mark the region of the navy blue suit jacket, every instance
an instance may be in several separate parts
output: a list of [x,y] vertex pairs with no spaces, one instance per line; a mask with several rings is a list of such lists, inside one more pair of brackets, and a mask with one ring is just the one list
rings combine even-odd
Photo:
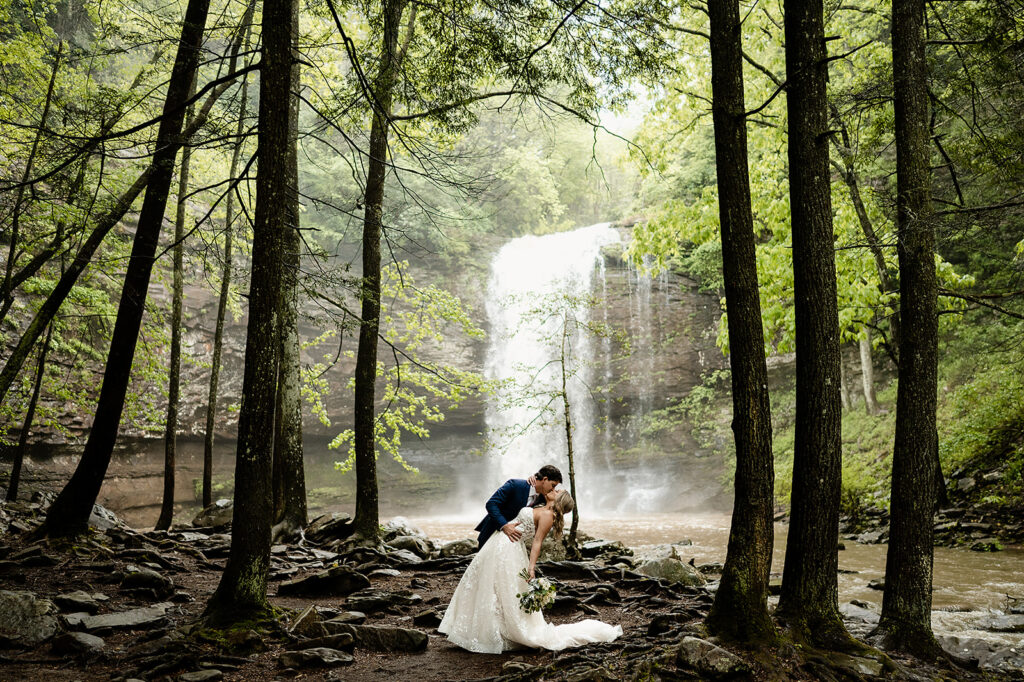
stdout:
[[527,506],[531,487],[527,481],[522,479],[510,479],[503,484],[490,498],[485,505],[488,515],[480,522],[476,528],[480,533],[478,539],[478,547],[481,548],[494,532],[513,520],[522,508]]

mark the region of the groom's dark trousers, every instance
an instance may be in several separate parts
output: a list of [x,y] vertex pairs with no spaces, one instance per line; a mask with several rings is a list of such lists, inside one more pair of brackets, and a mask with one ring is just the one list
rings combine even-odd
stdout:
[[530,484],[526,480],[518,479],[510,479],[497,490],[485,504],[488,514],[475,528],[480,532],[478,539],[478,548],[482,548],[491,535],[516,517],[520,510],[527,505],[531,488]]

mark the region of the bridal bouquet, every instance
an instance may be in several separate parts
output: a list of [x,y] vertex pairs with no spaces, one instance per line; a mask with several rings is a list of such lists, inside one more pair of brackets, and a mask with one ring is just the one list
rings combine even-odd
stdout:
[[556,588],[551,582],[544,578],[538,578],[530,579],[529,574],[525,568],[519,574],[528,584],[527,591],[516,594],[520,601],[521,609],[527,613],[539,611],[553,603],[555,599]]

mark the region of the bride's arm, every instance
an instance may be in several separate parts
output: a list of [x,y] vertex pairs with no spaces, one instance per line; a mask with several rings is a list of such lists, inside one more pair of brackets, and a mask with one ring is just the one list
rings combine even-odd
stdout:
[[535,521],[536,529],[530,553],[529,574],[532,580],[535,576],[535,568],[541,549],[543,541],[553,524],[553,513],[547,512],[542,512],[538,514],[540,518]]

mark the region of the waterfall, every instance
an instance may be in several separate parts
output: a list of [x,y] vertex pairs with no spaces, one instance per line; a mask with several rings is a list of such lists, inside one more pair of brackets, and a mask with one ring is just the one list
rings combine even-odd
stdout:
[[[618,232],[606,222],[566,232],[517,238],[506,244],[493,258],[487,297],[487,315],[490,329],[485,374],[488,379],[507,382],[489,402],[485,413],[491,477],[495,486],[508,478],[524,478],[549,462],[560,467],[568,485],[568,469],[561,398],[551,402],[551,394],[561,389],[560,347],[562,320],[546,317],[540,310],[561,295],[579,299],[589,296],[596,287],[595,279],[604,277],[602,247],[621,242]],[[595,344],[600,347],[603,341],[582,332],[569,338],[574,378],[567,387],[575,429],[573,433],[578,485],[584,505],[594,499],[595,487],[590,485],[597,410],[590,391],[595,373],[605,380],[608,369],[593,362]],[[591,311],[585,306],[576,307],[576,318],[585,318]]]

